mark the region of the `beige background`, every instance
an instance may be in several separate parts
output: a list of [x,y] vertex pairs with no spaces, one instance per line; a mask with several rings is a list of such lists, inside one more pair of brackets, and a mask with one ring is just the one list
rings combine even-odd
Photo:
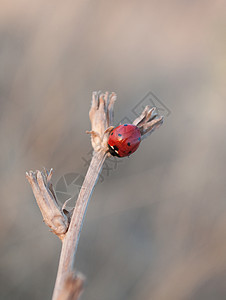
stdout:
[[50,299],[55,279],[60,251],[60,242],[44,225],[30,188],[25,179],[25,170],[54,167],[54,186],[62,176],[71,172],[84,175],[87,168],[83,160],[89,158],[90,138],[84,133],[91,128],[88,117],[92,90],[116,91],[118,98],[115,109],[116,122],[125,117],[133,118],[132,110],[149,91],[153,92],[172,113],[165,117],[165,124],[143,143],[134,155],[110,166],[116,170],[103,171],[104,182],[97,185],[90,203],[79,246],[76,262],[77,269],[87,276],[83,300],[211,300],[226,299],[226,238],[225,159],[226,91],[225,87],[226,65],[226,1],[95,1],[17,0],[19,1],[0,1],[0,177],[1,204],[0,229],[1,244],[0,255],[0,298],[5,300],[12,299]]

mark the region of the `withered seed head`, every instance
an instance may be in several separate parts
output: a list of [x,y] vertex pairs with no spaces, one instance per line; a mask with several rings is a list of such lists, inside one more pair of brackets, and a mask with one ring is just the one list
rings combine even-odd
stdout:
[[116,94],[114,93],[109,94],[108,92],[103,93],[99,92],[93,92],[92,97],[92,103],[89,115],[91,123],[92,130],[86,132],[91,134],[91,140],[94,151],[98,152],[99,151],[108,151],[107,140],[108,142],[109,133],[113,128],[113,112],[114,103],[116,100]]

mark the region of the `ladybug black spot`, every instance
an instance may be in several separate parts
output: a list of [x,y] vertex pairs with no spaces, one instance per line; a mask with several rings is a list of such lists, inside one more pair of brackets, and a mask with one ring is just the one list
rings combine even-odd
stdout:
[[127,152],[130,154],[131,154],[132,151]]
[[113,135],[113,132],[110,134]]
[[139,137],[138,140],[139,141],[142,139]]
[[122,136],[123,135],[119,133],[118,136]]
[[129,126],[126,124],[124,124],[124,126]]
[[130,146],[130,143],[128,141],[127,145]]

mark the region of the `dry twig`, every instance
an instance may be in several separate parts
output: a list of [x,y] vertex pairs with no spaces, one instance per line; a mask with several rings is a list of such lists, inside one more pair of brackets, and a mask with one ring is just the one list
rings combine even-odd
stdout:
[[[77,300],[80,296],[82,291],[84,278],[80,275],[75,273],[74,266],[74,262],[80,234],[84,220],[86,211],[92,192],[97,181],[106,157],[110,155],[107,143],[109,134],[113,127],[113,108],[116,97],[115,93],[109,94],[106,92],[105,94],[94,92],[92,96],[92,105],[89,113],[92,130],[86,133],[91,133],[91,140],[94,151],[91,162],[82,186],[73,212],[69,212],[63,207],[61,209],[58,203],[51,183],[52,169],[49,172],[45,170],[42,172],[38,171],[25,173],[32,188],[35,197],[45,222],[51,229],[62,241],[62,248],[56,281],[52,300]],[[157,116],[154,108],[146,107],[140,116],[132,123],[139,127],[142,138],[146,137],[156,128],[161,125],[163,118]]]

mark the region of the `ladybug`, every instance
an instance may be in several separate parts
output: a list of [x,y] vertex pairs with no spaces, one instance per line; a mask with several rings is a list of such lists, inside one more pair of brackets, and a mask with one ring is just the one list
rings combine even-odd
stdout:
[[108,145],[109,151],[113,156],[122,157],[128,156],[137,150],[141,141],[141,134],[139,129],[137,126],[130,124],[124,124],[116,127],[111,131],[109,137],[108,141]]

